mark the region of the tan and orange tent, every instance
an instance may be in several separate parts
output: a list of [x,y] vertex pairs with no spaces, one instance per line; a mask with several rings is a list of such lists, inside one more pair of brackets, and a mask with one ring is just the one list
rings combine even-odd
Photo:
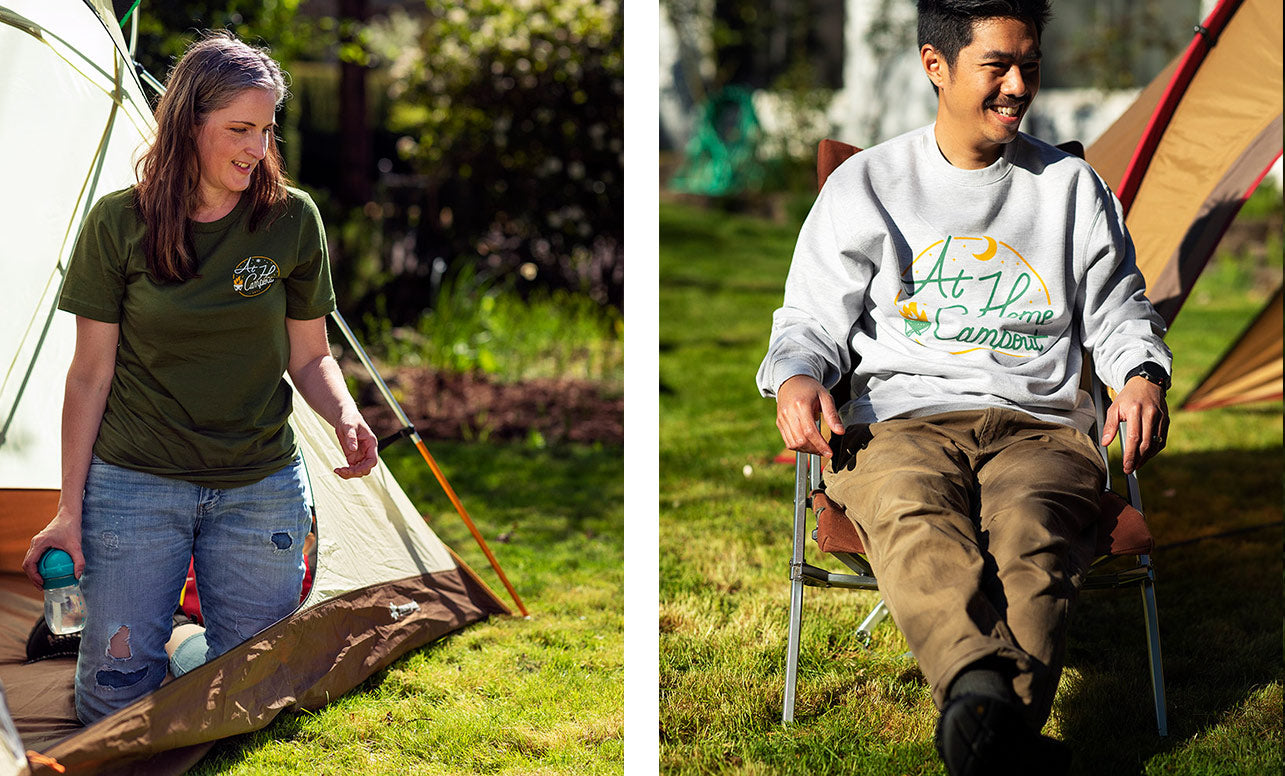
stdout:
[[[1147,280],[1148,294],[1166,320],[1172,322],[1235,215],[1282,152],[1282,5],[1280,0],[1221,0],[1196,32],[1190,45],[1147,86],[1132,105],[1086,152],[1086,158],[1117,193],[1127,213],[1127,224],[1136,248],[1138,265]],[[1282,378],[1280,293],[1182,406],[1193,409],[1281,397]]]
[[[64,270],[84,215],[98,197],[133,183],[133,162],[154,128],[151,115],[109,0],[0,0],[0,132],[6,133],[5,185],[0,187],[0,273],[6,298],[0,306],[0,687],[0,776],[29,771],[36,774],[180,773],[201,758],[215,739],[260,728],[288,708],[317,708],[344,693],[403,654],[445,634],[507,608],[433,533],[382,463],[367,479],[344,481],[327,474],[344,460],[333,433],[306,405],[298,403],[291,419],[312,481],[317,530],[314,585],[297,611],[232,651],[161,687],[158,691],[86,728],[76,721],[71,697],[75,659],[61,658],[26,664],[25,639],[42,611],[40,596],[19,569],[29,538],[53,516],[60,485],[59,434],[62,387],[74,340],[72,317],[54,309]],[[39,753],[26,764],[21,748]]]
[[1183,402],[1182,408],[1195,410],[1280,399],[1282,395],[1282,363],[1283,349],[1282,328],[1282,289],[1278,289],[1273,298],[1232,348],[1209,373],[1201,383]]

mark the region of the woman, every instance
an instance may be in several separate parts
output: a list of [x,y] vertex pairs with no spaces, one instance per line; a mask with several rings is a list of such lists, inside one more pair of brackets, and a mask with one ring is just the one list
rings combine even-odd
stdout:
[[195,561],[211,659],[290,613],[298,604],[304,568],[301,550],[312,520],[304,499],[305,475],[288,419],[293,397],[284,372],[310,406],[334,427],[349,465],[334,470],[343,479],[366,475],[377,462],[377,442],[349,395],[327,345],[324,318],[334,307],[323,228],[315,206],[306,193],[287,187],[274,137],[275,113],[286,95],[282,70],[268,55],[226,34],[214,34],[194,44],[175,67],[156,112],[157,137],[141,161],[138,185],[103,197],[88,214],[70,263],[58,307],[77,315],[77,340],[66,384],[62,431],[62,492],[57,515],[32,541],[23,569],[39,585],[36,563],[47,547],[60,547],[72,555],[88,609],[76,676],[76,713],[87,725],[157,688],[166,674],[166,642],[190,560]]

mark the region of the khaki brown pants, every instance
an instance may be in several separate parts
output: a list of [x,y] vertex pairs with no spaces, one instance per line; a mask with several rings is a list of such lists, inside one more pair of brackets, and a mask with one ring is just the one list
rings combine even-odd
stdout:
[[939,709],[944,707],[949,686],[962,669],[989,655],[1011,661],[1015,668],[1013,688],[1031,724],[1041,728],[1048,717],[1061,672],[1069,610],[1093,556],[1105,471],[1096,443],[1080,431],[1007,409],[986,409],[850,426],[848,434],[831,442],[836,454],[824,473],[827,495],[845,508],[863,542],[886,604],[920,665]]

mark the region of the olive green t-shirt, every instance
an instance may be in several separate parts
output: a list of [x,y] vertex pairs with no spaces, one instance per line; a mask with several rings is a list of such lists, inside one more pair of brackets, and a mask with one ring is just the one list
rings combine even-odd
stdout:
[[247,197],[219,221],[191,224],[199,276],[182,283],[156,283],[148,273],[142,243],[144,232],[131,188],[106,195],[96,203],[85,220],[71,258],[58,305],[63,311],[120,326],[116,365],[94,453],[108,463],[217,489],[254,483],[288,464],[296,454],[294,435],[288,423],[293,393],[283,377],[290,356],[285,318],[305,320],[323,317],[335,308],[323,226],[315,205],[306,193],[290,188],[284,215],[251,233]]

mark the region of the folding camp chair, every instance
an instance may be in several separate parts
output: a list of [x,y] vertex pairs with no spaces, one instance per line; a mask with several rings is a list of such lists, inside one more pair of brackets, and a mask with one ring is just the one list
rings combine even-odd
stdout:
[[[793,722],[800,642],[804,586],[875,590],[879,588],[861,542],[847,515],[825,496],[820,484],[823,465],[818,455],[797,453],[792,555],[790,567],[791,590],[783,722]],[[1082,589],[1103,589],[1137,585],[1141,589],[1155,710],[1159,736],[1167,736],[1164,686],[1151,554],[1155,545],[1142,513],[1140,492],[1135,474],[1126,475],[1127,500],[1111,490],[1109,460],[1105,447],[1099,450],[1108,466],[1107,486],[1102,496],[1102,512],[1096,556]],[[821,551],[832,555],[855,573],[835,573],[805,562],[804,555],[809,508],[817,519],[812,535]],[[818,168],[820,183],[837,165],[860,149],[824,139],[818,152]],[[1096,416],[1094,438],[1100,439],[1109,397],[1086,359],[1086,371]],[[871,632],[889,613],[882,599],[858,627],[858,638],[868,644]],[[1061,146],[1082,157],[1082,146],[1077,143]],[[1123,446],[1125,426],[1121,424],[1118,434]]]

